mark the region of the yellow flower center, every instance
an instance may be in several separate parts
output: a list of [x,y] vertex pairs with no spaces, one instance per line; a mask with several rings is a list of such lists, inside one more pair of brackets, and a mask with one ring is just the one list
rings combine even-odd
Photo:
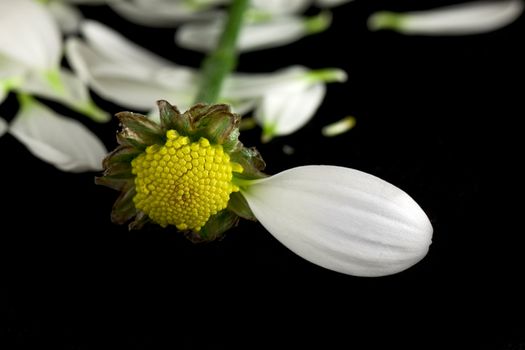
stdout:
[[238,164],[230,161],[229,155],[224,152],[221,145],[212,145],[205,137],[195,142],[190,142],[189,138],[178,134],[175,130],[169,130],[166,135],[167,141],[164,146],[154,145],[147,147],[146,151],[132,161],[132,173],[136,175],[135,182],[136,194],[133,200],[137,209],[143,211],[154,221],[164,227],[168,225],[174,225],[180,230],[191,230],[198,231],[204,226],[211,216],[226,208],[228,204],[230,194],[240,189],[232,183],[232,172],[242,172],[242,167]]

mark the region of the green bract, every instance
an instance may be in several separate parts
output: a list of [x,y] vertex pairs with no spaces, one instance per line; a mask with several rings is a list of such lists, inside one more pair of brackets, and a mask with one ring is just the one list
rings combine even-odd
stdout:
[[[185,223],[170,224],[176,226],[194,241],[207,241],[216,239],[237,223],[240,217],[255,220],[244,197],[237,191],[246,181],[267,177],[262,171],[266,165],[255,148],[247,148],[238,140],[240,116],[231,112],[228,105],[220,104],[197,104],[184,113],[180,113],[177,108],[162,100],[158,104],[160,115],[160,125],[140,114],[129,112],[121,112],[116,115],[121,123],[121,130],[117,135],[118,147],[105,158],[103,165],[105,170],[103,176],[96,178],[96,183],[122,192],[112,209],[112,221],[120,225],[129,222],[129,229],[140,229],[147,223],[156,221],[144,211],[137,208],[136,198],[140,197],[141,203],[151,200],[147,207],[170,216],[172,211],[194,208],[183,215],[203,215],[197,212],[201,206],[203,199],[213,201],[213,197],[217,191],[222,191],[222,196],[226,195],[227,202],[219,205],[220,210],[213,213],[202,227],[187,228]],[[137,174],[143,170],[145,165],[154,164],[161,169],[147,169],[148,175],[137,179]],[[177,157],[176,152],[187,151],[187,163],[182,155],[178,163],[169,160]],[[228,172],[221,174],[220,180],[212,177],[219,172],[213,170],[220,166]],[[219,161],[219,154],[223,154],[222,165],[213,163]],[[213,153],[218,152],[216,158],[207,154],[206,150]],[[158,203],[161,199],[169,197],[169,202]],[[198,182],[192,183],[194,174],[198,175]],[[208,145],[208,141],[211,148],[203,148],[198,145]],[[149,153],[151,162],[144,161]],[[185,164],[185,168],[178,168],[181,162]],[[174,193],[181,187],[179,197]],[[157,197],[159,191],[163,193],[163,197]],[[152,181],[149,185],[143,181]],[[166,225],[162,220],[159,224]],[[165,158],[161,159],[161,152]]]

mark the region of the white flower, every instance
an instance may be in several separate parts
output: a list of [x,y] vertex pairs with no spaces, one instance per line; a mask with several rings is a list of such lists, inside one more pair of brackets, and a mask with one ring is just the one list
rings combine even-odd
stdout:
[[523,0],[503,0],[501,1],[481,1],[471,2],[439,8],[427,11],[423,11],[403,13],[388,12],[384,11],[373,14],[368,21],[368,25],[371,30],[390,29],[406,34],[425,35],[460,35],[477,34],[496,30],[505,26],[516,20],[521,14],[524,8],[524,4]]
[[60,102],[77,111],[84,113],[96,120],[103,121],[108,120],[109,115],[97,108],[91,100],[86,86],[74,75],[60,67],[62,52],[61,34],[53,18],[44,6],[31,0],[19,0],[11,2],[0,2],[0,91],[0,96],[10,90],[21,92],[28,92]]
[[306,124],[314,115],[321,103],[326,93],[325,82],[342,82],[346,80],[346,74],[340,69],[328,69],[311,71],[302,66],[295,66],[272,74],[248,75],[237,75],[225,86],[226,94],[236,93],[239,98],[258,97],[260,102],[254,113],[255,120],[263,129],[263,140],[268,141],[275,136],[281,136],[290,134],[296,131]]
[[[248,16],[241,30],[237,44],[238,50],[242,52],[264,49],[288,44],[298,40],[308,35],[320,32],[329,27],[331,20],[330,14],[324,12],[316,16],[307,18],[291,15],[282,15],[278,16],[267,13],[266,15]],[[222,16],[207,22],[202,22],[188,23],[181,26],[177,32],[175,39],[177,44],[182,47],[198,51],[207,52],[216,48],[224,23],[224,17]]]
[[29,151],[37,157],[64,171],[77,172],[102,169],[102,160],[108,152],[101,141],[79,122],[57,114],[42,104],[24,95],[21,99],[21,108],[14,120],[10,123],[9,132],[27,147]]
[[214,6],[230,2],[228,0],[134,0],[129,1],[116,1],[109,3],[113,10],[123,17],[138,24],[154,27],[166,27],[175,26],[184,21],[211,18],[217,16],[220,12],[213,9]]
[[410,267],[422,259],[427,253],[431,240],[433,229],[426,215],[414,200],[400,189],[372,175],[348,168],[329,166],[305,166],[291,169],[265,179],[255,181],[241,190],[255,216],[268,231],[287,247],[303,258],[328,269],[357,276],[381,276],[397,273]]
[[7,125],[6,121],[2,118],[0,118],[0,138],[7,130]]

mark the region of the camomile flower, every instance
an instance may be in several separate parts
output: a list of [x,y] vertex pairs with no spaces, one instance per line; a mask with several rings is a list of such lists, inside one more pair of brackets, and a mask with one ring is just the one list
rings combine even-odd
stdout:
[[119,224],[130,222],[129,229],[140,229],[147,223],[176,228],[194,241],[210,241],[222,236],[226,230],[236,225],[240,218],[257,220],[276,238],[291,250],[308,261],[334,271],[359,276],[381,276],[400,272],[420,261],[428,252],[433,230],[428,218],[416,202],[402,190],[374,176],[357,170],[333,166],[306,166],[293,168],[272,176],[263,173],[265,164],[256,149],[244,147],[238,139],[240,117],[230,112],[228,105],[196,105],[183,113],[165,101],[159,101],[161,123],[158,124],[141,115],[129,112],[118,113],[122,128],[117,137],[119,145],[104,161],[105,172],[96,182],[122,192],[112,210],[112,221]]

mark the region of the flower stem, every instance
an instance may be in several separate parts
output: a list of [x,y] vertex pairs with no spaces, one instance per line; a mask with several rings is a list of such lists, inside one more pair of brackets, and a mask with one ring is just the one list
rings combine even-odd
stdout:
[[222,84],[225,78],[235,67],[237,63],[237,57],[236,44],[242,25],[244,14],[249,4],[249,0],[234,0],[230,8],[226,23],[219,41],[217,48],[206,57],[201,67],[201,71],[202,75],[196,100],[195,102],[212,103],[216,103],[220,95]]

